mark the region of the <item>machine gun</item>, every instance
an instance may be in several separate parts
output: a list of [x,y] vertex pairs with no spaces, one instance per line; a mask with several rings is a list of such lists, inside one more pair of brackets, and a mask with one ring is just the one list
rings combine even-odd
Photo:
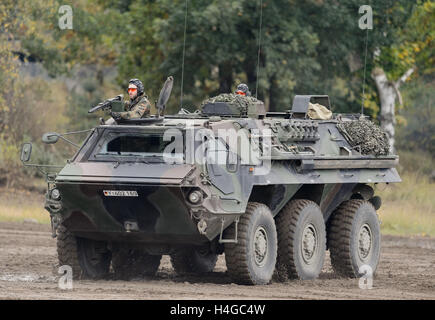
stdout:
[[[116,124],[130,123],[128,124],[151,123],[156,122],[163,121],[166,105],[170,97],[172,91],[174,78],[170,75],[166,80],[160,92],[159,98],[156,102],[156,107],[157,111],[156,115],[144,118],[136,119],[116,119]],[[118,105],[122,104],[123,99],[123,95],[119,95],[114,98],[106,100],[91,108],[87,113],[93,113],[98,110],[110,111],[114,105]],[[100,118],[101,124],[108,124],[101,118]]]
[[119,103],[123,101],[123,96],[122,94],[110,99],[108,99],[91,108],[88,112],[89,113],[93,113],[98,110],[110,110],[112,107],[112,103],[116,102]]

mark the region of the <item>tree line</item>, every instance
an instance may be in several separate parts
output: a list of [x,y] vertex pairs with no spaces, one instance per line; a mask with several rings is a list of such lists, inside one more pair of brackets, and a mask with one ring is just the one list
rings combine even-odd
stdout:
[[[426,0],[369,1],[373,15],[373,29],[362,31],[359,27],[361,1],[354,0],[333,1],[311,0],[88,0],[67,1],[63,0],[3,0],[0,5],[0,130],[4,145],[18,144],[26,134],[32,136],[41,130],[25,130],[33,126],[40,112],[26,110],[24,104],[30,102],[29,91],[36,95],[34,86],[27,88],[19,73],[19,60],[35,61],[42,64],[52,79],[68,76],[75,66],[90,66],[96,71],[93,79],[83,79],[84,93],[67,92],[68,109],[63,116],[67,118],[63,123],[71,128],[88,125],[86,112],[90,105],[100,99],[109,98],[109,93],[125,88],[129,78],[141,78],[152,101],[156,100],[165,77],[172,75],[175,79],[173,96],[168,107],[168,113],[177,112],[180,107],[181,82],[183,73],[183,107],[192,110],[208,97],[233,91],[238,83],[247,83],[254,95],[265,102],[269,111],[289,110],[294,94],[329,94],[335,112],[360,112],[362,105],[366,114],[379,121],[393,138],[396,120],[400,118],[396,110],[408,102],[402,98],[401,87],[405,82],[434,83],[435,2]],[[73,28],[64,30],[58,27],[61,5],[70,5],[72,9]],[[107,67],[117,68],[117,79],[106,80],[103,71]],[[18,115],[35,112],[27,124]],[[38,100],[45,100],[43,91]],[[38,120],[42,127],[48,123]]]

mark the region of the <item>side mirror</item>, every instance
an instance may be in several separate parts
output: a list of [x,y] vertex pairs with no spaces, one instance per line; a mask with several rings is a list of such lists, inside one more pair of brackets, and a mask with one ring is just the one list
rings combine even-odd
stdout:
[[50,133],[45,133],[42,137],[42,141],[47,144],[53,144],[57,142],[59,138],[59,134],[54,132],[48,132]]
[[32,149],[32,144],[30,143],[24,143],[22,146],[21,152],[20,159],[22,162],[27,162],[30,160]]

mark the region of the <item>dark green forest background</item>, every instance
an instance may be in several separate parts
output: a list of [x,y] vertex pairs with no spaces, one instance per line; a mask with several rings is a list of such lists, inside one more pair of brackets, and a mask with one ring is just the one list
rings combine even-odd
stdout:
[[[435,3],[431,1],[388,0],[368,1],[347,0],[339,1],[313,0],[188,0],[183,107],[193,111],[208,97],[233,91],[238,83],[245,82],[271,112],[290,109],[294,94],[329,94],[334,112],[360,112],[363,101],[366,114],[378,122],[381,105],[373,76],[377,72],[384,72],[392,84],[411,68],[415,71],[400,88],[396,101],[396,148],[404,154],[420,154],[428,164],[424,172],[430,175],[435,153],[434,140],[435,54],[434,50],[435,28]],[[124,92],[130,77],[143,80],[147,94],[154,103],[166,77],[172,75],[175,79],[174,89],[166,113],[176,113],[180,108],[181,81],[186,1],[182,0],[31,0],[3,0],[0,5],[0,184],[13,185],[25,179],[17,156],[22,141],[40,142],[42,132],[84,129],[97,125],[98,116],[86,114],[89,107],[105,99]],[[41,163],[58,161],[71,150],[59,150],[51,146],[35,146],[34,160]],[[367,4],[373,8],[373,29],[368,31],[359,29],[359,6]],[[73,30],[61,30],[58,25],[60,5],[70,5],[73,10]],[[257,74],[259,36],[262,40]],[[261,11],[262,15],[261,34],[259,28]],[[366,83],[363,97],[364,75]]]

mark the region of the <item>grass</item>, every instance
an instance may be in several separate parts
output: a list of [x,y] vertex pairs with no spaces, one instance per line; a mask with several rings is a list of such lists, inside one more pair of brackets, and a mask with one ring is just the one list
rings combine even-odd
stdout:
[[12,189],[4,189],[0,189],[0,221],[7,222],[22,222],[27,220],[37,222],[43,224],[49,224],[50,222],[49,213],[43,208],[44,200],[44,196],[38,193]]
[[381,220],[381,229],[383,234],[404,235],[418,235],[435,237],[435,184],[429,182],[427,176],[409,172],[403,172],[401,176],[402,178],[402,183],[385,186],[385,185],[377,187],[376,194],[381,196],[383,203],[378,212]]
[[32,221],[43,224],[49,224],[50,222],[49,213],[42,207],[32,207],[24,206],[26,207],[8,206],[3,206],[3,204],[0,208],[0,221],[7,222],[15,222]]

